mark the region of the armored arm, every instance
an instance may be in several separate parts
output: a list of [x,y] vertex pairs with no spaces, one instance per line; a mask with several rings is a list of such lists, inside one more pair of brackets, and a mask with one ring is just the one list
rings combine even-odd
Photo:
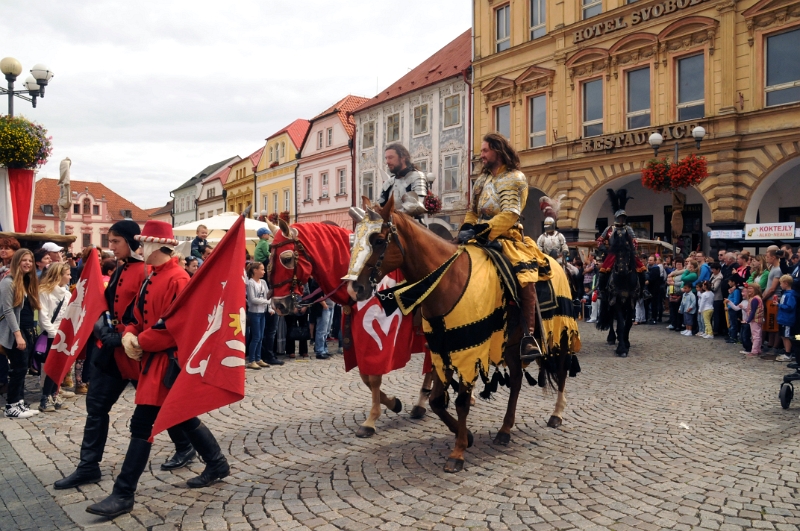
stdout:
[[423,173],[415,170],[408,173],[404,178],[406,186],[405,192],[401,197],[402,206],[398,210],[410,215],[415,216],[424,215],[427,211],[423,203],[424,198],[427,194],[428,187],[427,179]]
[[507,172],[494,178],[494,184],[500,204],[500,212],[485,223],[475,226],[477,237],[493,240],[510,230],[518,221],[526,202],[528,193],[527,182],[523,173],[515,170]]

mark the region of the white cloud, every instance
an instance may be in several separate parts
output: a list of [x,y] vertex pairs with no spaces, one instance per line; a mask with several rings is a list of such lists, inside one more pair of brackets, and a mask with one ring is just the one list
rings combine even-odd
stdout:
[[69,155],[74,179],[100,181],[143,208],[159,206],[169,200],[169,192],[209,164],[234,155],[247,156],[267,137],[297,118],[311,118],[348,93],[370,97],[400,77],[471,26],[471,5],[463,0],[408,0],[404,2],[299,0],[292,2],[269,0],[236,0],[224,3],[203,1],[143,0],[128,3],[86,0],[80,2],[44,1],[4,3],[0,27],[5,43],[0,54],[21,60],[25,74],[36,62],[46,63],[56,74],[35,110],[22,100],[15,100],[15,114],[22,114],[44,125],[53,137],[53,158],[38,174],[57,178],[59,161]]

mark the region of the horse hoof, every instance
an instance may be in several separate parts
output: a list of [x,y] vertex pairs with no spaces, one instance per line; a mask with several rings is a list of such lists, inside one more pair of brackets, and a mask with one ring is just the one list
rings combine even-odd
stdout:
[[413,419],[420,419],[424,417],[426,413],[426,408],[419,406],[414,406],[410,412],[410,418]]
[[623,358],[627,358],[628,357],[628,353],[627,352],[623,352],[618,355]]
[[395,402],[394,407],[390,408],[394,413],[399,414],[402,410],[403,405],[402,404],[399,398],[395,397]]
[[558,417],[554,416],[551,416],[547,424],[547,426],[553,428],[557,428],[561,426],[562,424],[562,419]]
[[471,431],[469,430],[468,429],[467,435],[467,439],[468,443],[467,448],[471,448],[473,446],[474,442],[474,437]]
[[457,473],[463,470],[464,463],[464,459],[448,458],[448,459],[444,467],[444,471],[448,473]]
[[368,438],[372,437],[375,433],[375,428],[370,427],[366,426],[360,426],[355,435],[359,438]]
[[610,345],[615,345],[616,341],[607,341],[607,344]]
[[494,440],[494,444],[504,446],[508,446],[510,441],[510,433],[498,432]]

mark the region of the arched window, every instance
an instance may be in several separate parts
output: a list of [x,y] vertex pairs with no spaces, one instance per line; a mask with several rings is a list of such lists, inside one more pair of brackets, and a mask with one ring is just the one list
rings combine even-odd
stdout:
[[87,215],[91,214],[91,204],[90,199],[86,198],[83,201],[83,215]]
[[286,156],[285,153],[285,142],[281,142],[281,156],[282,158]]

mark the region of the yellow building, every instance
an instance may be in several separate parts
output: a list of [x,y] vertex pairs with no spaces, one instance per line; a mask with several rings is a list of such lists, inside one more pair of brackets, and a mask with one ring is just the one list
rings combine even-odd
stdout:
[[[667,236],[670,232],[670,195],[654,193],[641,186],[641,168],[654,155],[647,139],[656,131],[665,138],[660,154],[672,157],[675,141],[680,145],[680,157],[695,152],[708,158],[710,178],[688,191],[683,244],[689,246],[743,245],[742,241],[709,242],[707,231],[742,229],[745,223],[799,221],[800,147],[800,0],[567,0],[474,0],[474,80],[473,177],[480,171],[478,156],[482,135],[497,129],[509,138],[518,152],[531,189],[525,222],[532,237],[540,234],[542,217],[535,200],[542,195],[567,194],[558,227],[572,239],[587,239],[612,218],[605,189],[625,187],[635,199],[628,204],[629,219],[640,236]],[[698,150],[690,135],[698,124],[707,132]]]
[[[252,205],[254,200],[255,180],[255,173],[261,159],[263,158],[264,148],[261,147],[249,156],[242,159],[229,165],[230,170],[227,176],[227,180],[223,185],[223,193],[225,197],[225,207],[227,212],[235,212],[241,215],[247,207]],[[256,212],[251,212],[251,217],[255,216]]]
[[257,185],[259,200],[259,212],[265,211],[269,214],[285,212],[289,212],[289,218],[292,222],[296,221],[297,210],[296,203],[296,180],[297,156],[310,126],[309,120],[297,119],[287,126],[267,138],[263,156],[256,171]]

